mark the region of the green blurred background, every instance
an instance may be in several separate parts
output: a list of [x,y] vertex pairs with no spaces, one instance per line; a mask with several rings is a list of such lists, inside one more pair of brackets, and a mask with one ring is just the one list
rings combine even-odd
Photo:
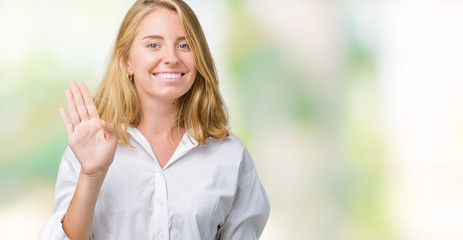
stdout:
[[[231,114],[231,127],[242,139],[251,152],[272,206],[271,216],[261,239],[377,240],[390,239],[463,239],[463,146],[463,71],[463,27],[463,3],[459,1],[438,1],[286,0],[189,0],[189,4],[197,14],[206,33],[221,81],[220,88]],[[60,157],[67,143],[58,108],[65,105],[64,92],[69,81],[84,82],[94,92],[103,74],[107,57],[122,18],[133,2],[120,0],[80,1],[66,1],[0,0],[0,194],[0,239],[36,239],[41,228],[51,215],[54,185]]]

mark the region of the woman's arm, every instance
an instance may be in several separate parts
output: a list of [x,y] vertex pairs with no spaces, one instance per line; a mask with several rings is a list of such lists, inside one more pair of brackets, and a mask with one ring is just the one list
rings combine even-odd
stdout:
[[98,195],[102,184],[104,180],[104,176],[92,177],[87,176],[81,172],[79,178],[75,192],[68,209],[63,219],[62,225],[65,233],[71,239],[83,239],[88,240],[90,235],[93,221],[94,211]]
[[220,226],[218,231],[219,239],[228,240],[239,240],[243,239],[250,240],[254,240],[259,238],[263,231],[269,216],[270,210],[270,205],[264,189],[259,179],[253,163],[252,159],[247,150],[245,150],[243,154],[243,160],[239,175],[240,175],[235,197],[232,207],[224,223]]
[[94,211],[98,195],[109,167],[113,161],[117,145],[117,139],[112,126],[99,118],[98,113],[91,96],[86,86],[82,83],[77,86],[74,82],[70,82],[70,90],[66,90],[65,94],[69,112],[70,121],[64,109],[60,108],[60,113],[64,123],[68,137],[69,145],[81,166],[81,169],[75,192],[67,211],[63,219],[63,230],[70,239],[89,239],[93,220]]

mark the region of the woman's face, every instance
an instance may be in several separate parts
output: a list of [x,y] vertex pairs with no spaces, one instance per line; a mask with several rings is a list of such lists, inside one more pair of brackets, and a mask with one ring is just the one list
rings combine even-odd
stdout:
[[141,100],[148,99],[153,99],[163,101],[169,101],[176,100],[187,92],[191,87],[194,82],[197,73],[194,61],[193,53],[189,47],[184,34],[179,17],[176,12],[162,7],[157,7],[150,13],[143,18],[139,25],[137,33],[132,43],[127,64],[129,72],[133,73],[135,85],[138,93]]

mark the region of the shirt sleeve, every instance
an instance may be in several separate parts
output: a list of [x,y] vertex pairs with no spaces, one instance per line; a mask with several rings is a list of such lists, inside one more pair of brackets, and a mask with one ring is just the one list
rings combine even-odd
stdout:
[[270,208],[268,198],[255,170],[251,157],[246,149],[243,156],[244,158],[240,171],[240,175],[235,198],[230,212],[222,226],[220,226],[218,233],[221,240],[244,239],[250,240],[253,239],[258,239],[262,233],[269,216]]
[[57,178],[56,182],[54,199],[53,214],[41,231],[39,236],[39,240],[65,240],[69,239],[62,228],[62,221],[65,214],[75,191],[80,170],[80,165],[69,147],[67,147],[61,159]]

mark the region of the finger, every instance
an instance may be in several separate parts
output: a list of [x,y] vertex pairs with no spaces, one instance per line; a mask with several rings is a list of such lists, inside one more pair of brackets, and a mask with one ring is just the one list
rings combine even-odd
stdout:
[[94,103],[91,95],[88,89],[84,83],[80,83],[78,86],[81,93],[82,93],[83,99],[89,115],[90,117],[91,118],[95,118],[99,119],[99,115]]
[[114,129],[112,125],[103,120],[101,120],[101,127],[103,128],[105,136],[106,139],[109,140],[116,138],[116,135]]
[[87,109],[83,101],[82,95],[78,87],[75,82],[70,82],[70,86],[75,103],[77,111],[80,117],[81,121],[88,120],[88,116]]
[[70,136],[72,134],[73,130],[73,126],[70,122],[64,109],[62,108],[60,108],[59,111],[62,119],[68,136]]
[[65,92],[66,100],[69,112],[70,117],[73,125],[75,126],[77,124],[81,121],[78,113],[77,112],[71,91],[68,88]]

